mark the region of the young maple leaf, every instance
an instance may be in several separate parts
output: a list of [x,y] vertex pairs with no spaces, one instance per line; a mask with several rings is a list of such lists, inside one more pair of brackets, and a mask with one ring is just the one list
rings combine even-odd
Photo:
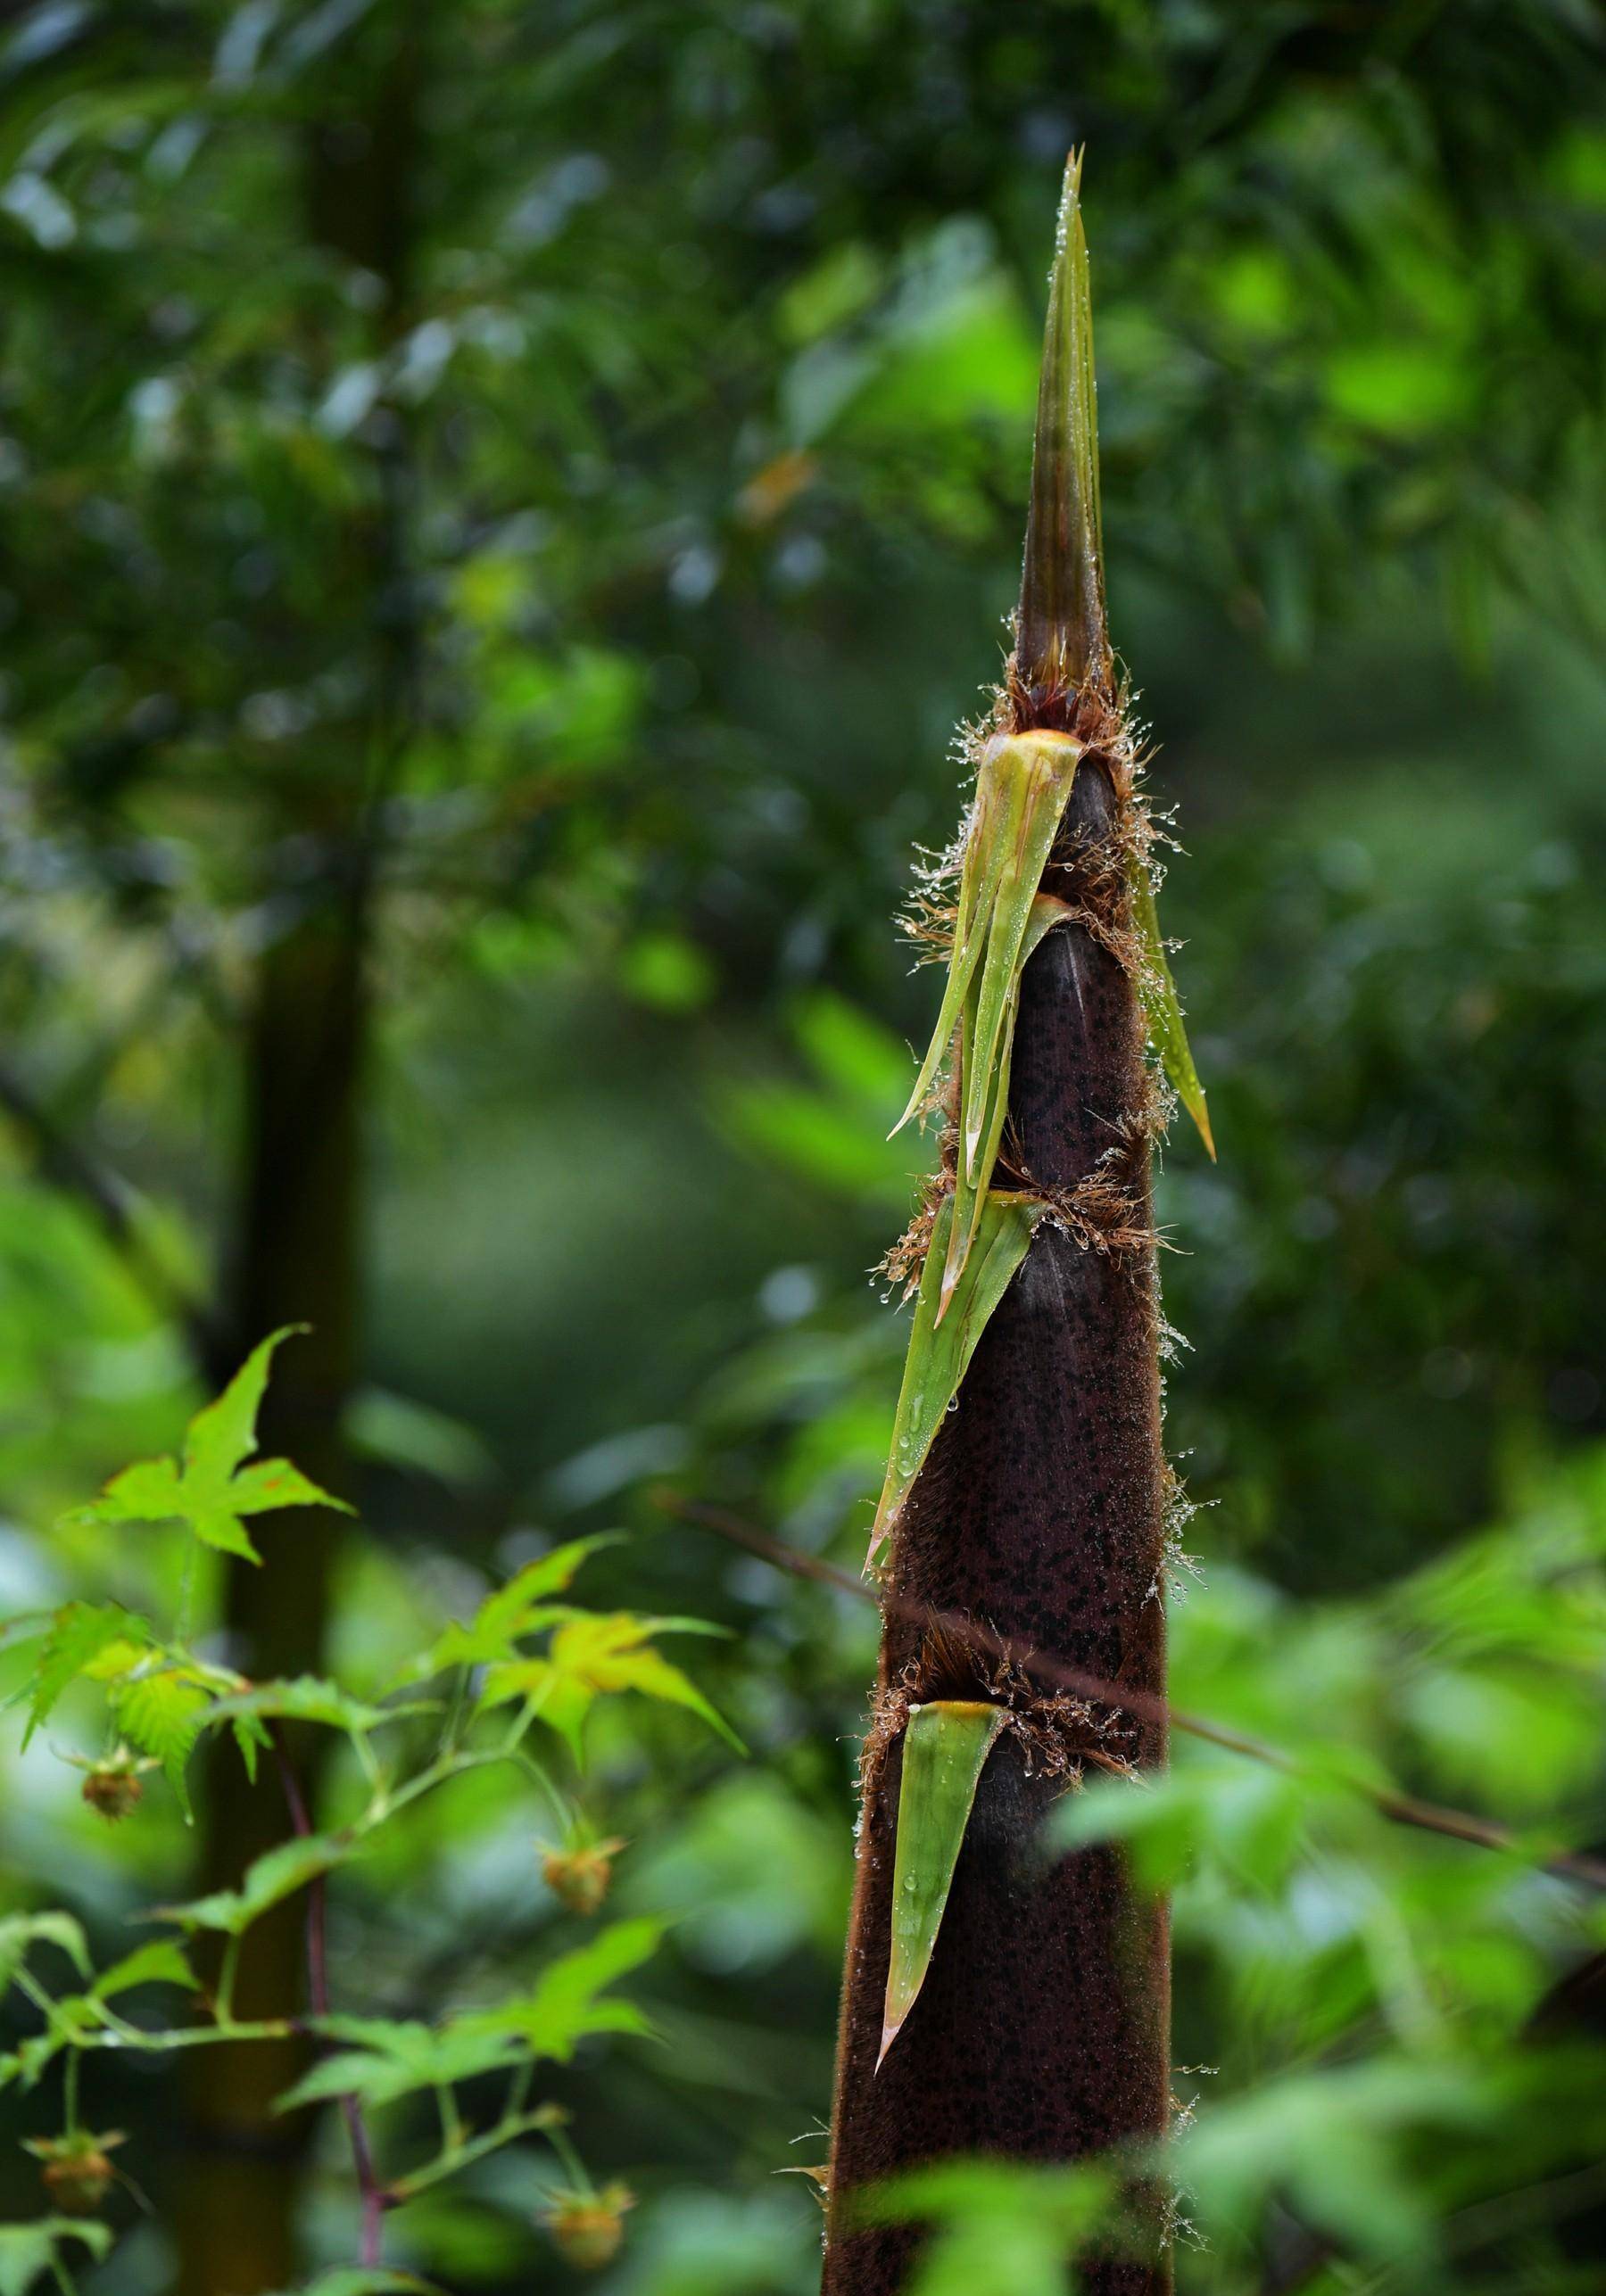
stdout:
[[255,1348],[221,1395],[189,1422],[182,1459],[167,1457],[137,1462],[113,1477],[98,1498],[67,1518],[76,1523],[184,1521],[201,1541],[215,1549],[261,1563],[242,1518],[289,1507],[317,1505],[352,1514],[352,1507],[317,1485],[286,1459],[273,1458],[244,1464],[256,1447],[256,1420],[274,1351],[283,1340],[307,1326],[292,1325],[277,1331]]

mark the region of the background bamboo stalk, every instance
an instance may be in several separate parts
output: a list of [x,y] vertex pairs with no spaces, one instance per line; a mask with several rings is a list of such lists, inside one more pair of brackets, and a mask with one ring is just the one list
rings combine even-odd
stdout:
[[[356,591],[375,600],[368,706],[327,772],[287,788],[281,799],[281,831],[319,852],[317,881],[299,891],[301,907],[259,961],[245,1053],[243,1170],[226,1352],[210,1371],[214,1385],[262,1334],[293,1322],[309,1326],[271,1383],[261,1417],[262,1440],[342,1497],[354,1491],[344,1424],[358,1376],[364,1176],[361,1112],[370,1029],[367,969],[380,806],[405,739],[416,643],[405,595],[403,475],[399,450],[379,452],[372,499],[349,516],[340,540]],[[308,2061],[307,2044],[294,2041],[203,2052],[211,2061],[186,2068],[185,2141],[191,2158],[179,2228],[178,2296],[244,2296],[295,2276],[298,2193],[315,2115],[277,2113],[274,2101]],[[303,180],[308,237],[382,282],[373,337],[382,346],[401,326],[408,293],[421,62],[418,13],[403,8],[348,121],[317,125],[306,138]],[[266,1516],[258,1530],[264,1569],[232,1559],[225,1577],[224,1612],[235,1662],[259,1680],[321,1671],[329,1606],[334,1543],[292,1517]],[[286,1830],[280,1780],[269,1764],[248,1789],[225,1733],[212,1746],[197,1884],[202,1891],[229,1886]],[[305,1910],[287,1900],[253,1927],[240,1961],[236,2006],[244,2017],[282,2014],[306,1999]],[[293,1724],[283,1732],[284,1758],[312,1805],[327,1739]]]

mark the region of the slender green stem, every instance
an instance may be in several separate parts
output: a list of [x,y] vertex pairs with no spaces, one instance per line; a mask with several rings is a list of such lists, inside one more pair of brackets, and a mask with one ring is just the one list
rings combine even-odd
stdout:
[[503,1744],[503,1751],[509,1754],[517,1749],[532,1723],[538,1716],[546,1694],[546,1685],[542,1690],[526,1697]]
[[542,1767],[522,1751],[522,1742],[532,1723],[540,1716],[551,1684],[526,1698],[501,1750],[504,1756],[517,1761],[543,1790],[552,1805],[559,1825],[567,1829],[574,1818],[572,1809]]
[[569,1809],[543,1772],[517,1745],[519,1731],[500,1746],[476,1752],[450,1749],[396,1788],[383,1788],[345,1830],[348,1839],[361,1839],[402,1809],[454,1777],[504,1763],[512,1763],[540,1784],[552,1800],[559,1815],[567,1821]]
[[378,1793],[383,1790],[383,1777],[378,1766],[377,1759],[366,1731],[355,1730],[347,1733],[372,1792]]
[[388,2198],[396,2204],[410,2199],[468,2165],[525,2135],[545,2128],[544,2114],[539,2111],[507,2115],[493,2127],[455,2147],[445,2150],[423,2167],[395,2181],[388,2188]]
[[523,1770],[542,1791],[551,1805],[559,1828],[567,1837],[575,1821],[575,1807],[557,1787],[542,1766],[521,1750],[513,1757],[517,1766]]
[[459,1666],[454,1671],[452,1689],[443,1732],[442,1751],[450,1752],[456,1748],[467,1702],[472,1670],[466,1666]]
[[[225,1946],[212,2007],[213,2025],[151,2031],[130,2024],[104,2003],[94,2004],[101,2030],[87,2033],[62,2015],[59,2005],[24,1969],[13,1979],[72,2052],[66,2069],[67,2127],[76,2127],[78,2053],[88,2050],[128,2050],[152,2055],[216,2044],[286,2039],[302,2028],[289,2018],[237,2021],[233,2013],[233,1999],[243,1939],[234,1935]],[[344,1830],[347,1840],[361,1839],[397,1813],[459,1774],[507,1763],[523,1772],[548,1796],[562,1824],[569,1822],[570,1807],[542,1767],[517,1743],[540,1701],[534,1701],[511,1741],[477,1752],[450,1748],[393,1791],[379,1785],[370,1804]],[[420,2176],[426,2184],[542,2125],[541,2117],[522,2111],[534,2068],[524,2068],[516,2078],[502,2120],[482,2136],[467,2140],[450,2091],[442,2100],[443,2125],[447,2144],[439,2160],[393,2188],[398,2194],[420,2188]]]
[[133,2025],[112,2009],[108,2003],[102,2002],[95,2004],[97,2016],[102,2026],[110,2033],[130,2045],[137,2045],[145,2036],[143,2029]]
[[148,2054],[226,2043],[230,2044],[259,2040],[287,2039],[304,2028],[290,2019],[242,2021],[207,2027],[145,2030],[120,2024],[118,2029],[73,2037],[73,2047],[82,2050],[136,2050]]
[[440,2118],[443,2140],[443,2153],[456,2155],[462,2151],[465,2139],[464,2127],[451,2086],[445,2083],[437,2085],[435,2091]]
[[[87,2044],[82,2029],[53,1997],[23,1968],[13,1971],[12,1981],[40,2011],[58,2045],[70,2050]],[[53,2047],[43,2061],[47,2063],[56,2052]]]
[[367,1810],[360,1813],[348,1829],[351,1838],[361,1838],[396,1813],[455,1776],[492,1764],[504,1757],[501,1748],[477,1753],[451,1752],[442,1755],[402,1784],[393,1788],[382,1787]]
[[573,2143],[560,2127],[552,2126],[544,2129],[548,2140],[570,2179],[573,2190],[583,2198],[594,2199],[595,2193],[588,2174]]
[[229,1937],[223,1952],[213,2008],[218,2027],[227,2030],[234,2028],[233,1998],[242,1945],[242,1936],[235,1934]]
[[25,1968],[17,1968],[12,1980],[43,2014],[53,2028],[62,2026],[67,2022],[62,2018],[58,2004]]
[[70,2138],[77,2134],[79,2127],[79,2086],[81,2059],[78,2049],[70,2049],[64,2069],[63,2104],[65,2133]]
[[174,1641],[179,1645],[187,1645],[192,1632],[196,1555],[196,1540],[186,1530]]

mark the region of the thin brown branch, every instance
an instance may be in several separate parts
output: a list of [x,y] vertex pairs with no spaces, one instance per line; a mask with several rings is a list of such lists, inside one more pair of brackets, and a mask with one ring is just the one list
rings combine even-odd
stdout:
[[[954,1636],[991,1657],[1007,1662],[1050,1686],[1097,1704],[1113,1706],[1288,1773],[1302,1767],[1296,1755],[1138,1690],[1105,1681],[1055,1656],[1032,1650],[996,1633],[983,1623],[953,1612],[939,1612],[884,1587],[879,1590],[833,1565],[795,1549],[723,1509],[659,1491],[654,1500],[663,1510],[745,1549],[785,1573],[833,1588],[915,1623]],[[1389,1821],[1495,1851],[1519,1854],[1521,1845],[1511,1829],[1494,1821],[1357,1780],[1354,1789]],[[1606,1891],[1606,1862],[1584,1853],[1559,1851],[1537,1861],[1545,1871]]]
[[[360,2100],[349,2092],[338,2099],[349,2135],[361,2204],[362,2227],[360,2262],[365,2267],[377,2266],[383,2259],[383,2216],[387,2204],[385,2190],[378,2176]],[[328,2016],[331,2008],[327,1955],[327,1877],[319,1872],[309,1883],[306,1923],[306,1952],[310,2007],[316,2016]],[[280,1723],[269,1722],[273,1749],[294,1835],[306,1838],[313,1829]]]

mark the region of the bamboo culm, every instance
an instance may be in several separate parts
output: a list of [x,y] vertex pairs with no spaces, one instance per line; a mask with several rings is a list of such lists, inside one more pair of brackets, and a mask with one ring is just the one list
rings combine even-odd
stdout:
[[[841,2003],[823,2296],[886,2296],[908,2286],[918,2228],[864,2223],[857,2197],[898,2171],[959,2153],[1064,2163],[1163,2137],[1169,2115],[1169,1950],[1165,1909],[1132,1887],[1119,1848],[1099,1846],[1051,1862],[1039,1838],[1051,1807],[1088,1760],[1147,1769],[1164,1762],[1164,1553],[1169,1482],[1161,1444],[1160,1312],[1150,1207],[1150,1146],[1162,1111],[1147,1045],[1140,934],[1133,909],[1147,841],[1104,624],[1085,251],[1073,168],[1052,283],[1021,612],[996,730],[1070,734],[1082,751],[1040,890],[1065,904],[1064,920],[1040,938],[1020,976],[1005,1133],[993,1184],[1051,1207],[976,1343],[950,1408],[891,1529],[876,1705],[865,1756],[859,1854]],[[905,1717],[911,1703],[980,1697],[1008,1706],[1013,1720],[987,1756],[922,1989],[881,2064]],[[922,1630],[917,1606],[958,1615],[1136,1693],[1145,1716],[1052,1698],[948,1637]],[[1139,2185],[1131,2196],[1135,2243],[1076,2259],[1089,2296],[1154,2296],[1170,2285],[1162,2192]],[[953,1187],[953,1125],[938,1187]]]

